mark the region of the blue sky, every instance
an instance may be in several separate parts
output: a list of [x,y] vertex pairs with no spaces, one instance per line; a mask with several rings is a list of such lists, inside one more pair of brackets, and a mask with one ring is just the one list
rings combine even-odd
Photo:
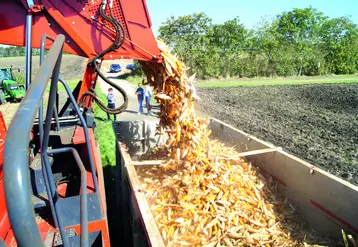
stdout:
[[214,23],[222,23],[235,17],[239,17],[242,23],[248,28],[252,28],[260,21],[262,17],[272,17],[284,11],[288,11],[294,8],[303,8],[311,6],[317,9],[330,17],[350,16],[354,23],[358,24],[358,0],[146,0],[153,26],[152,27],[155,35],[157,35],[159,25],[171,16],[179,16],[189,14],[196,12],[205,12],[211,19],[212,17]]
[[350,16],[353,21],[358,25],[358,0],[218,0],[146,0],[153,26],[152,27],[155,34],[157,36],[159,24],[171,16],[179,16],[189,14],[196,12],[203,12],[213,19],[213,23],[222,23],[235,17],[239,17],[242,23],[247,27],[252,28],[265,16],[272,17],[279,13],[290,10],[293,8],[303,8],[311,6],[317,9],[330,17]]

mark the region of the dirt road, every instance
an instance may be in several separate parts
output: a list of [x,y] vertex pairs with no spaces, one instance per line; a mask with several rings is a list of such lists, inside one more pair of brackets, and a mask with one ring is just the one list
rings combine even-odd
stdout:
[[[106,76],[123,88],[127,92],[128,98],[128,107],[126,111],[118,115],[117,116],[117,120],[146,120],[144,119],[153,120],[158,118],[155,115],[159,112],[159,108],[154,104],[152,111],[154,116],[147,115],[147,110],[148,109],[144,108],[144,114],[140,115],[137,114],[139,109],[137,98],[135,94],[136,86],[132,84],[125,80],[119,79],[118,80],[118,76],[124,73],[130,72],[124,69],[127,64],[133,62],[130,60],[116,60],[112,61],[107,61],[102,64],[102,69]],[[123,70],[119,73],[109,73],[108,71],[111,63],[119,63]],[[102,89],[103,93],[107,94],[108,90],[111,87],[101,79],[99,79],[101,89]],[[116,107],[120,106],[123,102],[123,99],[120,93],[114,90],[116,98]]]

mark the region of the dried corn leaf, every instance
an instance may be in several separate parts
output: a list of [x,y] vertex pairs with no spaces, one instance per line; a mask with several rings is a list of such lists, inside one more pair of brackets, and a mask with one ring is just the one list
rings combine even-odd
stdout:
[[195,75],[188,78],[185,65],[172,55],[164,43],[159,42],[158,46],[162,52],[163,64],[155,64],[142,62],[142,67],[151,85],[160,93],[156,95],[161,107],[160,120],[158,128],[162,134],[165,130],[169,135],[168,143],[161,148],[155,150],[148,156],[157,159],[166,155],[168,162],[158,168],[142,168],[138,172],[146,192],[146,196],[165,243],[171,246],[314,246],[308,244],[319,242],[323,239],[316,233],[303,228],[297,219],[287,200],[276,193],[276,185],[272,178],[263,176],[258,169],[241,159],[231,160],[220,159],[216,157],[234,157],[238,154],[233,148],[227,147],[216,141],[209,139],[210,131],[207,127],[208,120],[200,118],[196,115],[188,83],[194,80]]

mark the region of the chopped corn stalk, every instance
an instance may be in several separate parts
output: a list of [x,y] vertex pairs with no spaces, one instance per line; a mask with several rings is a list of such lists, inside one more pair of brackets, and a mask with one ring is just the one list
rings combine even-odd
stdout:
[[193,77],[188,78],[184,64],[179,61],[161,41],[159,43],[163,59],[162,64],[142,63],[142,67],[147,77],[148,83],[153,86],[157,92],[155,98],[161,104],[160,120],[157,130],[159,134],[167,132],[169,137],[166,144],[143,158],[148,159],[162,159],[164,155],[168,158],[165,164],[148,168],[136,168],[143,183],[147,198],[158,227],[167,246],[314,246],[308,244],[314,243],[329,244],[326,240],[317,235],[304,229],[303,224],[295,215],[287,200],[276,194],[276,184],[271,177],[264,177],[257,168],[253,167],[242,159],[228,160],[220,159],[216,157],[228,157],[237,155],[233,148],[226,147],[219,142],[209,139],[210,132],[207,127],[208,121],[197,116],[188,83],[193,80]]

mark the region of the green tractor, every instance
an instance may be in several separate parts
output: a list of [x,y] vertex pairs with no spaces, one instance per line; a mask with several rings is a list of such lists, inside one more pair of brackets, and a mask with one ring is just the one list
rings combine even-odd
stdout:
[[[24,85],[20,85],[17,83],[17,79],[14,77],[13,72],[14,68],[1,68],[0,71],[0,105],[6,103],[6,100],[15,101],[21,101],[21,100],[25,95],[26,91]],[[19,71],[20,73],[20,69],[16,69]]]

